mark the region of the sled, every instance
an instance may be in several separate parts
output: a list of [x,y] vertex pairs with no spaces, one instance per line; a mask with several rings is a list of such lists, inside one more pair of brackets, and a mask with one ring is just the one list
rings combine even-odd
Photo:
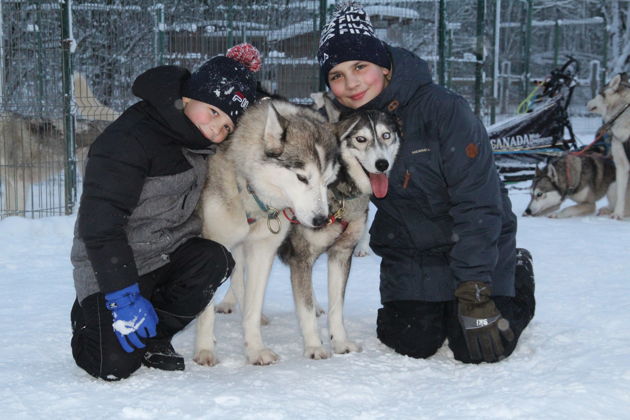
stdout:
[[[487,128],[489,137],[498,170],[503,180],[508,183],[529,180],[533,178],[538,164],[549,158],[577,148],[573,129],[567,111],[577,80],[578,62],[570,56],[564,65],[552,71],[549,77],[542,81],[518,107],[524,112]],[[568,131],[568,138],[564,137]]]

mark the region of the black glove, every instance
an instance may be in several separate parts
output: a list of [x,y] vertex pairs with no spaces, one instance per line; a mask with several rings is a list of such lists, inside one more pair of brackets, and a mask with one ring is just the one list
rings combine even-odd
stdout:
[[454,293],[458,300],[458,316],[464,335],[469,354],[473,361],[495,362],[504,358],[504,350],[501,335],[508,341],[514,340],[514,334],[510,328],[509,321],[502,317],[491,297],[491,286],[485,283],[471,281],[460,284]]

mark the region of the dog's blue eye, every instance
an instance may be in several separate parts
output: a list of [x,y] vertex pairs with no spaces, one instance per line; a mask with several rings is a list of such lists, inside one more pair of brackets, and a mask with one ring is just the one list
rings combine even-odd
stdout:
[[308,180],[305,176],[297,174],[296,175],[298,180],[303,183],[308,185]]
[[366,142],[368,140],[364,137],[362,136],[358,136],[355,138],[357,142],[362,143]]
[[541,197],[543,194],[544,193],[538,192],[536,193],[536,197]]
[[384,134],[383,132],[382,138],[385,139],[390,139],[391,135],[389,132],[385,132]]

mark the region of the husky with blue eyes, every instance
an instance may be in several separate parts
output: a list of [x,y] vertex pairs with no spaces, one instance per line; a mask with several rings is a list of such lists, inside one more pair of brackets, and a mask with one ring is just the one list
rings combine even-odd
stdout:
[[326,252],[328,257],[328,323],[331,351],[338,354],[361,351],[360,345],[350,340],[347,335],[343,320],[343,304],[353,253],[366,228],[369,200],[372,193],[377,199],[387,195],[388,183],[388,174],[395,160],[399,146],[398,124],[393,117],[378,111],[359,111],[335,124],[340,142],[341,166],[336,180],[329,186],[327,194],[329,210],[328,223],[323,227],[314,229],[302,224],[295,224],[278,252],[279,258],[290,267],[294,299],[304,341],[304,356],[313,359],[324,359],[330,355],[321,340],[316,318],[317,308],[312,285],[312,267],[319,256]]

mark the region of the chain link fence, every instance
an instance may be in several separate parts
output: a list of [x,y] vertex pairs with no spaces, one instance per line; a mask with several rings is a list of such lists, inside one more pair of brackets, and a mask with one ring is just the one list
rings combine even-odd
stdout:
[[[70,213],[76,208],[77,186],[75,165],[79,178],[88,146],[112,119],[137,100],[131,93],[132,81],[146,69],[159,65],[177,65],[193,70],[210,58],[241,42],[251,42],[261,51],[265,65],[256,77],[264,89],[299,103],[310,103],[309,93],[323,89],[316,58],[320,29],[334,9],[334,1],[242,0],[181,0],[166,2],[151,0],[106,0],[97,2],[77,0],[0,0],[0,219],[13,215],[36,217]],[[494,112],[513,113],[534,79],[543,77],[569,52],[584,63],[581,75],[585,83],[576,94],[576,102],[585,100],[591,94],[591,71],[602,72],[589,63],[601,59],[606,39],[603,23],[587,21],[597,16],[597,8],[588,0],[572,1],[572,11],[548,9],[544,0],[507,1],[489,0],[363,0],[362,4],[371,18],[378,36],[389,43],[409,49],[429,62],[436,80],[465,96],[488,124]],[[583,25],[537,24],[552,21],[548,16],[555,16],[556,22],[565,19],[586,19]],[[72,70],[82,77],[72,87]]]

